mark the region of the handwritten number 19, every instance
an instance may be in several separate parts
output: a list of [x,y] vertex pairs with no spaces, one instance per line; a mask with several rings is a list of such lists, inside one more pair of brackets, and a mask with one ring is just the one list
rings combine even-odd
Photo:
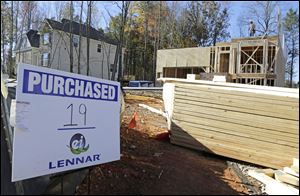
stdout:
[[[86,125],[86,119],[87,109],[85,104],[80,104],[79,107],[79,114],[84,115],[84,125]],[[70,124],[63,125],[66,126],[77,126],[77,124],[73,124],[73,104],[71,104],[66,108],[69,109],[69,107],[71,111],[70,120]]]
[[[84,125],[86,125],[86,115],[87,109],[85,105],[84,104],[80,104],[79,109],[79,113],[83,115],[84,115]],[[83,108],[83,113],[81,109],[81,108]]]

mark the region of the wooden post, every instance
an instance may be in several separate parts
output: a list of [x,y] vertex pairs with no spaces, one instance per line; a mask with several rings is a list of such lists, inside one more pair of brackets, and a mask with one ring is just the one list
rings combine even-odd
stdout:
[[239,41],[238,45],[237,54],[237,68],[236,73],[239,74],[240,72],[240,68],[241,54],[241,44]]
[[233,60],[234,62],[233,57],[233,49],[231,44],[230,48],[229,57],[229,71],[228,71],[231,75],[233,72],[233,67],[234,65]]
[[219,47],[215,46],[215,55],[214,68],[214,69],[215,74],[218,70],[217,69],[217,63],[218,57],[217,59],[218,52],[218,48]]
[[267,69],[268,69],[266,61],[267,61],[267,56],[266,52],[267,54],[266,48],[267,44],[266,41],[268,40],[264,40],[264,44],[263,57],[264,58],[263,61],[263,69],[262,69],[265,75],[264,76],[264,86],[268,85],[267,84]]

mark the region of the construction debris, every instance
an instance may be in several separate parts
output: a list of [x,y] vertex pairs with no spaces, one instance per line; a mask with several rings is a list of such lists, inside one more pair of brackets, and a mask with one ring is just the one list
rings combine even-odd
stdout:
[[152,156],[159,157],[164,154],[162,153],[156,153]]
[[299,173],[299,159],[293,158],[293,165],[291,165],[291,169],[298,173]]
[[265,184],[266,187],[265,188],[266,193],[270,195],[299,195],[299,189],[274,179],[265,174],[262,170],[249,170],[248,174],[252,177],[256,179]]
[[[299,195],[299,175],[300,174],[288,167],[284,167],[284,171],[280,170],[274,170],[268,169],[262,170],[264,169],[257,169],[249,170],[248,174],[266,185],[266,193],[271,195],[275,194],[276,195],[287,195],[285,194]],[[296,176],[289,174],[291,173],[296,174]],[[284,172],[287,171],[289,172]]]
[[166,112],[165,114],[163,111],[159,110],[156,109],[147,105],[143,104],[139,104],[139,106],[147,109],[152,112],[159,114],[166,118],[167,118]]
[[162,170],[159,175],[158,177],[160,180],[161,175],[163,174],[163,170]]
[[276,171],[275,172],[275,179],[282,182],[296,186],[300,187],[299,186],[299,177],[296,177],[284,172],[285,171],[278,170]]
[[291,168],[288,167],[284,167],[283,170],[284,172],[297,177],[299,178],[299,173],[298,173]]

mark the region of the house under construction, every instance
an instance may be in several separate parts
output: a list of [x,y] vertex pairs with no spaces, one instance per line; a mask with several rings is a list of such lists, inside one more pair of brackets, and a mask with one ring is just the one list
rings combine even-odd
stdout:
[[229,42],[222,42],[210,47],[200,47],[176,49],[168,49],[158,50],[157,57],[157,63],[156,74],[157,78],[163,77],[174,78],[186,78],[188,74],[195,74],[199,76],[201,80],[212,80],[214,75],[222,75],[226,76],[226,81],[228,82],[261,85],[276,86],[284,86],[285,67],[287,58],[286,55],[286,49],[283,36],[261,36],[259,37],[249,37],[233,39]]

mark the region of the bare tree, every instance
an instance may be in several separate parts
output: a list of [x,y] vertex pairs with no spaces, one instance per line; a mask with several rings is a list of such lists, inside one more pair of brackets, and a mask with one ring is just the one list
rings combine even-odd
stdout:
[[[44,21],[44,19],[48,17],[46,12],[44,11],[45,7],[45,6],[40,5],[42,4],[37,4],[37,6],[36,10],[33,15],[32,20],[32,29],[37,30],[39,25]],[[49,8],[48,10],[50,10]],[[49,5],[49,2],[48,3]]]
[[[119,43],[116,48],[115,56],[112,70],[112,74],[110,79],[113,80],[115,80],[115,74],[117,66],[118,58],[119,51],[118,53],[120,46],[119,48]],[[113,32],[113,35],[115,39],[119,41],[119,38],[117,32]],[[110,19],[113,19],[113,17],[110,13],[108,9],[105,7],[104,7],[107,12],[107,13],[110,17]],[[108,72],[109,74],[110,67],[109,63],[107,66],[108,66]],[[108,25],[107,21],[105,21],[107,25]]]
[[152,79],[155,86],[155,81],[156,77],[155,72],[156,68],[156,64],[157,50],[158,50],[160,46],[160,42],[161,26],[161,15],[162,1],[159,1],[159,7],[158,11],[155,12],[155,24],[154,31],[155,31],[154,35],[154,39],[153,50],[154,48],[153,55],[153,62]]
[[156,50],[160,49],[161,45],[161,20],[162,6],[162,1],[160,1],[159,4],[159,9],[158,24],[158,33],[157,46]]
[[31,27],[32,22],[34,17],[35,17],[37,10],[37,2],[35,1],[22,1],[22,11],[24,14],[23,18],[22,23],[24,23],[25,27],[25,30],[29,30]]
[[122,82],[122,48],[124,40],[124,29],[127,21],[127,17],[130,4],[130,1],[122,1],[122,6],[121,11],[122,9],[122,15],[120,29],[120,41],[119,58],[119,64],[118,77],[118,81],[121,82]]
[[89,64],[90,48],[90,34],[89,30],[90,32],[91,19],[92,5],[92,1],[89,1],[88,3],[88,7],[87,22],[87,29],[86,27],[87,34],[86,32],[87,36],[87,75],[89,75]]
[[55,5],[55,12],[56,20],[61,20],[63,16],[63,12],[64,2],[60,1],[56,1],[54,5]]
[[79,24],[79,45],[78,60],[78,74],[80,74],[80,68],[81,52],[81,45],[82,29],[82,17],[83,5],[83,1],[81,1],[80,15]]
[[70,24],[69,28],[70,34],[70,71],[72,74],[73,70],[73,29],[72,27],[73,23],[72,25],[73,21],[73,9],[74,11],[73,5],[73,1],[71,1],[70,4]]
[[178,47],[176,43],[177,32],[176,29],[177,20],[176,18],[178,10],[179,12],[178,6],[178,2],[173,0],[172,5],[170,9],[169,18],[170,26],[169,24],[170,39],[170,43],[169,47],[172,48],[176,48]]
[[[20,34],[20,41],[22,41],[22,35],[24,32],[24,27],[25,29],[25,30],[29,30],[29,29],[31,26],[32,18],[31,16],[36,14],[36,9],[37,5],[36,2],[32,1],[31,3],[28,3],[28,1],[22,1],[21,6],[21,28],[19,29],[18,30]],[[19,61],[21,57],[21,51],[20,53],[21,48],[21,44],[18,49],[19,49],[18,52],[19,56],[18,54]],[[35,13],[32,13],[33,12]]]
[[27,15],[28,13],[27,20],[27,30],[29,30],[31,26],[31,21],[32,13],[31,9],[32,11],[32,2],[30,1],[29,0],[27,4],[28,6],[28,11]]
[[147,50],[148,34],[148,25],[149,5],[149,1],[147,1],[143,4],[145,5],[142,7],[144,14],[144,43],[143,60],[143,72],[144,72],[143,77],[144,81],[146,78],[146,70],[148,62],[147,59]]
[[256,26],[256,31],[260,33],[262,35],[267,34],[265,35],[276,34],[277,32],[277,26],[276,7],[278,6],[278,2],[274,1],[254,1],[249,3],[249,5],[247,9],[247,14],[242,13],[244,14],[241,16],[241,22],[244,27],[244,29],[248,29],[248,26],[251,19],[255,24]]
[[10,15],[10,11],[8,2],[4,1],[1,1],[1,50],[2,54],[1,59],[1,68],[3,71],[3,73],[7,73],[8,69],[6,63],[6,47],[8,40],[9,27]]
[[11,27],[10,25],[9,43],[9,47],[8,60],[8,71],[9,77],[11,77],[12,78],[14,74],[13,65],[12,50],[13,52],[13,36],[14,30],[13,32],[14,25],[13,14],[14,16],[13,5],[13,1],[11,1],[11,2],[10,23]]
[[[118,81],[121,82],[122,82],[122,48],[124,40],[124,32],[125,26],[127,22],[127,18],[130,5],[130,1],[122,1],[122,6],[119,5],[118,2],[114,2],[121,11],[121,18],[119,26],[120,31],[119,35],[115,34],[114,33],[115,38],[119,41],[119,43],[117,47],[115,61],[114,59],[114,64],[112,73],[111,80],[115,80],[115,76],[117,65],[117,61],[119,65],[118,68]],[[110,16],[110,18],[114,18],[110,15],[109,11],[108,13]]]
[[15,12],[16,10],[15,23],[15,30],[16,28],[15,37],[15,43],[17,41],[18,35],[18,24],[19,10],[19,1],[17,1],[16,3]]

